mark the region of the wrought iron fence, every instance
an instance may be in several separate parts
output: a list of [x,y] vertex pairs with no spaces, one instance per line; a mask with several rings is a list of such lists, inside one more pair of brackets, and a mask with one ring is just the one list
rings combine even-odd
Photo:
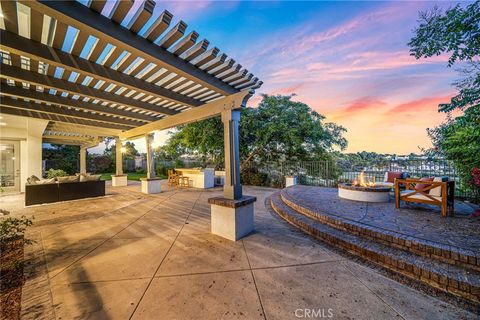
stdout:
[[355,163],[344,161],[305,161],[279,162],[268,162],[259,164],[253,163],[244,168],[242,175],[242,183],[252,185],[259,185],[273,187],[285,187],[285,176],[297,176],[297,184],[330,187],[336,187],[339,182],[344,182],[356,180],[360,173],[364,172],[365,177],[370,180],[380,181],[384,180],[385,172],[390,171],[397,171],[406,172],[411,177],[440,176],[445,176],[456,182],[455,196],[469,200],[475,198],[475,191],[469,186],[462,183],[453,164],[450,161],[439,159],[434,160],[384,160],[368,162]]

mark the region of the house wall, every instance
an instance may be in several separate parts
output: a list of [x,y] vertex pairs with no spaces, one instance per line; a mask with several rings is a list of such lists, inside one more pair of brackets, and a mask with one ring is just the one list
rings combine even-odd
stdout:
[[0,127],[0,139],[9,140],[20,140],[20,191],[25,192],[25,184],[28,177],[34,175],[41,177],[42,173],[42,135],[49,121],[45,120],[7,115],[2,115],[2,122],[7,124]]

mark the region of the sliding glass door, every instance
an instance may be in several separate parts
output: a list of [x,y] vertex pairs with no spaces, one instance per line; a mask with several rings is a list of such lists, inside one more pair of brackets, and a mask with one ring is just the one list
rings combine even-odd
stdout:
[[20,145],[19,141],[0,140],[0,186],[4,192],[20,192]]

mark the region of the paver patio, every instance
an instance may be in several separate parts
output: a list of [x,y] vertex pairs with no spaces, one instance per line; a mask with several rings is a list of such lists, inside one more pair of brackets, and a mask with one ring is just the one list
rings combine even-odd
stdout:
[[[127,187],[115,188],[107,187],[107,197],[25,208],[17,206],[12,215],[35,215],[35,224],[29,236],[40,241],[27,248],[27,258],[31,259],[26,268],[27,279],[22,296],[23,318],[94,319],[296,319],[298,315],[304,315],[304,309],[332,309],[334,318],[377,319],[474,319],[475,315],[398,283],[335,253],[268,212],[263,201],[276,190],[246,186],[243,193],[257,196],[258,200],[255,204],[255,233],[237,242],[232,242],[210,234],[210,209],[206,199],[221,194],[222,189],[204,190],[169,190],[157,195],[143,195],[137,183],[132,183]],[[21,201],[21,196],[10,196],[4,201]]]

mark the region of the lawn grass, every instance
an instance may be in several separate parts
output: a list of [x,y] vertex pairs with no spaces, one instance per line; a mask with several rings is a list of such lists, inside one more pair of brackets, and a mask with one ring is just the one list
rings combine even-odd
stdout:
[[[146,173],[127,173],[128,177],[128,180],[139,181],[140,181],[141,178],[145,178],[146,177]],[[113,173],[102,173],[101,176],[101,180],[111,180],[111,175],[115,174]]]

